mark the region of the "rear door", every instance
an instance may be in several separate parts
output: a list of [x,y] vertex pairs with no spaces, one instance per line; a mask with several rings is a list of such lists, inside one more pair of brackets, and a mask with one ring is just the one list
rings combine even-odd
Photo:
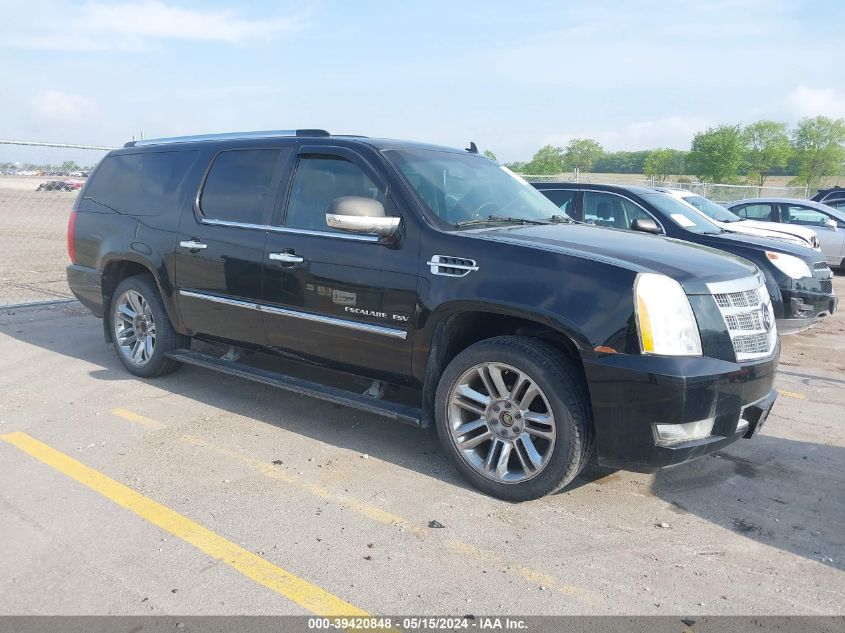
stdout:
[[236,342],[265,344],[263,321],[258,307],[262,294],[262,267],[267,230],[284,158],[290,155],[290,148],[277,148],[228,149],[218,152],[212,159],[196,198],[193,213],[185,212],[180,223],[175,259],[175,273],[179,304],[183,319],[192,334],[204,334]]
[[303,146],[291,165],[291,178],[285,203],[280,205],[277,223],[268,236],[264,256],[264,321],[269,345],[330,365],[399,382],[410,375],[412,324],[417,302],[418,233],[404,222],[393,242],[384,243],[374,236],[343,232],[327,226],[325,216],[329,204],[338,197],[358,196],[376,199],[384,205],[386,215],[401,215],[391,197],[388,185],[379,170],[358,153],[343,147]]

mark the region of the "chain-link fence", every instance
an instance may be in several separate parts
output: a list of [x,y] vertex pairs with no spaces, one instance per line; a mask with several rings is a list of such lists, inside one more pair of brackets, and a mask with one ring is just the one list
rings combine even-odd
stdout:
[[[75,198],[89,172],[111,148],[95,146],[0,140],[0,306],[8,307],[25,304],[68,300],[72,297],[66,284],[65,268],[67,261],[66,236],[68,217]],[[579,174],[579,182],[649,186],[661,186],[688,190],[717,201],[724,202],[750,197],[776,196],[785,197],[808,197],[804,187],[765,187],[703,183],[665,182],[622,175]],[[553,175],[525,175],[526,180],[537,182],[572,180],[572,174]]]
[[0,141],[0,306],[8,307],[45,302],[68,300],[72,297],[67,286],[65,268],[68,262],[66,239],[68,218],[75,198],[89,172],[110,148],[81,145],[70,145],[14,141]]
[[[687,190],[717,202],[729,202],[747,198],[772,197],[807,198],[809,194],[808,188],[803,186],[797,187],[784,187],[709,183],[699,182],[663,181],[653,178],[639,178],[635,176],[629,177],[625,175],[606,175],[585,174],[581,173],[576,181],[582,183],[609,184],[650,187],[662,187]],[[528,182],[574,182],[574,175],[568,174],[556,175],[522,175]]]

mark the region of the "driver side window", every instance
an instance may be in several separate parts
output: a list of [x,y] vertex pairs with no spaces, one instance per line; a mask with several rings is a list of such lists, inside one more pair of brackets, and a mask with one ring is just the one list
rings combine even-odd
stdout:
[[800,205],[783,205],[781,208],[782,221],[788,223],[797,225],[817,227],[824,227],[829,218],[826,214],[806,206]]
[[584,221],[596,225],[631,230],[634,219],[651,219],[650,215],[633,202],[617,195],[587,191],[584,195]]
[[291,187],[291,191],[286,214],[285,227],[331,232],[340,232],[327,225],[325,215],[330,205],[336,198],[350,196],[363,197],[377,200],[387,207],[385,194],[366,174],[360,167],[346,159],[332,156],[305,156],[299,159]]

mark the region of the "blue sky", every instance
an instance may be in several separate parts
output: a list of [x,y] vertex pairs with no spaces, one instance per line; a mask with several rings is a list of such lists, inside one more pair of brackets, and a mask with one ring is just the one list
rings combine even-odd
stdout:
[[687,149],[693,133],[711,124],[771,118],[793,123],[801,117],[818,114],[845,117],[845,2],[771,0],[691,2],[437,2],[347,2],[323,0],[309,3],[166,0],[31,2],[1,1],[0,137],[117,146],[143,130],[147,137],[238,130],[322,127],[334,132],[399,137],[464,147],[470,139],[506,160],[527,159],[543,143],[564,144],[572,137],[596,137],[609,151],[667,146]]

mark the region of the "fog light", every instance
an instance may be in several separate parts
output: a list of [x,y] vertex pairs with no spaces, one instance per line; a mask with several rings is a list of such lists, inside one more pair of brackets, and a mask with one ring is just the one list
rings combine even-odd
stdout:
[[739,421],[738,421],[736,429],[736,433],[747,430],[749,426],[749,421],[741,417],[740,417]]
[[716,418],[709,418],[701,420],[682,424],[654,424],[657,437],[657,443],[663,445],[671,444],[705,438],[710,435]]

